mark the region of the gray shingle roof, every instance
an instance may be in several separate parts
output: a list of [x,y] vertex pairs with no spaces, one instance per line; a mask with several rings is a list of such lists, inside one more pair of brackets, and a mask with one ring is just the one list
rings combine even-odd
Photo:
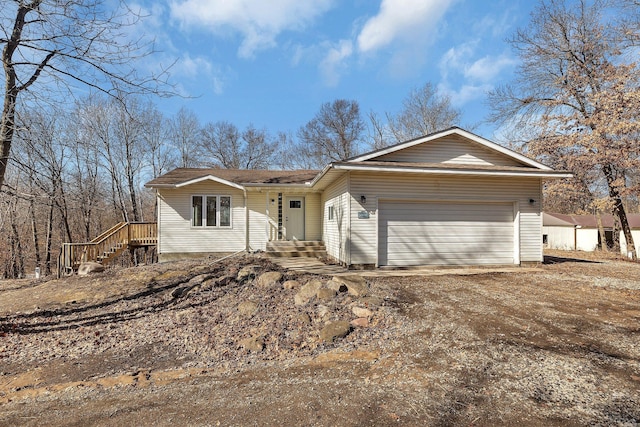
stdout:
[[201,178],[212,176],[237,184],[304,184],[313,180],[320,171],[314,170],[300,170],[286,171],[264,170],[245,170],[223,169],[185,168],[177,168],[161,176],[154,179],[146,184],[147,187],[178,185]]

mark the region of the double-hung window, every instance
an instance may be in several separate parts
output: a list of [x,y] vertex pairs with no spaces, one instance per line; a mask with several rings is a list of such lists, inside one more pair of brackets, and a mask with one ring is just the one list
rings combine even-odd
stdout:
[[232,226],[231,219],[231,196],[209,195],[192,195],[191,224],[194,227],[224,227],[229,228]]

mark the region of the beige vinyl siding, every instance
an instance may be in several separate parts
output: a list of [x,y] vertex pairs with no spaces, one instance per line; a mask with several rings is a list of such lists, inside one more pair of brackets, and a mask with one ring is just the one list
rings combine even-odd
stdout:
[[322,240],[322,218],[321,195],[318,193],[309,193],[305,195],[305,240],[318,241]]
[[[177,189],[160,189],[159,194],[159,203],[160,233],[162,237],[159,243],[158,251],[160,254],[181,253],[235,252],[245,249],[245,220],[244,193],[240,190],[214,182],[203,182]],[[232,228],[203,227],[191,227],[191,195],[224,195],[232,197]]]
[[453,136],[445,138],[431,141],[371,159],[371,161],[379,161],[402,162],[458,164],[490,166],[523,166],[522,164],[511,158],[498,152],[488,149],[479,144],[471,142],[459,137]]
[[[342,262],[347,262],[347,257],[346,244],[348,225],[348,202],[349,198],[348,191],[348,174],[345,174],[333,183],[324,191],[322,199],[323,212],[322,216],[323,220],[323,238],[327,251],[328,255]],[[328,220],[328,210],[331,205],[334,209],[334,219]]]
[[[541,182],[538,178],[455,177],[415,174],[400,174],[365,172],[350,172],[351,208],[350,239],[350,263],[355,264],[373,264],[377,262],[378,222],[378,199],[427,201],[506,202],[512,203],[514,207],[514,226],[515,238],[520,244],[514,248],[515,258],[523,262],[542,262],[541,214],[540,209]],[[369,211],[369,219],[364,219],[358,217],[358,211]],[[360,195],[366,195],[366,204],[361,204]],[[529,203],[532,198],[535,203]]]
[[[249,210],[249,245],[251,250],[266,250],[266,244],[269,239],[266,214],[268,199],[264,193],[253,193],[249,192],[247,195],[247,202]],[[277,204],[276,204],[272,207],[270,204],[269,209],[275,209],[277,214]],[[277,234],[277,221],[275,231]],[[271,233],[273,233],[273,227],[271,227]],[[276,203],[277,203],[277,195],[276,196]]]

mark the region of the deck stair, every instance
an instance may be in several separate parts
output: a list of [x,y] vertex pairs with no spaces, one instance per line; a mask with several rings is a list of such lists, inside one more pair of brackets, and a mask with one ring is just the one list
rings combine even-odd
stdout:
[[139,222],[135,223],[121,222],[107,230],[89,242],[81,243],[63,243],[58,260],[58,277],[76,271],[82,262],[92,261],[105,264],[113,260],[126,250],[141,247],[157,245],[157,226],[155,222]]
[[267,243],[266,250],[267,255],[274,257],[299,257],[322,258],[327,256],[325,244],[321,241],[273,241]]

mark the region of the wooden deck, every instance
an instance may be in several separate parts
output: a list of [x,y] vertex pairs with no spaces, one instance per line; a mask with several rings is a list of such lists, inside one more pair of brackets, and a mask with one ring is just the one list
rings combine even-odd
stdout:
[[125,250],[140,247],[157,245],[157,224],[153,222],[141,222],[135,223],[121,222],[99,235],[90,242],[80,243],[63,243],[58,260],[58,277],[76,271],[82,262],[92,261],[105,264],[114,259]]

